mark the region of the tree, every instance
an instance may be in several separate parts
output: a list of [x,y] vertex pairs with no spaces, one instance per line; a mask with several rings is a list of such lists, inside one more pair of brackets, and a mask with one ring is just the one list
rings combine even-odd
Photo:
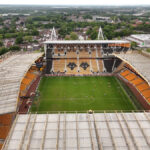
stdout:
[[97,38],[97,31],[95,30],[93,31],[92,32],[90,37],[93,41],[94,40]]
[[32,36],[25,36],[24,39],[26,42],[32,42]]
[[88,14],[86,15],[85,16],[84,14],[83,19],[92,19],[92,16]]
[[68,35],[66,35],[65,38],[65,40],[70,40],[70,36]]
[[3,42],[1,40],[0,42],[0,47],[4,46],[3,45]]
[[137,47],[137,43],[135,42],[131,42],[131,47],[132,49]]
[[3,35],[1,33],[0,35],[0,39],[3,39]]
[[150,48],[147,48],[146,51],[150,53]]
[[39,31],[35,29],[33,29],[31,33],[33,36],[38,36],[39,35]]
[[70,39],[73,40],[78,40],[78,35],[74,32],[73,31],[70,35]]
[[14,51],[19,51],[20,49],[20,47],[16,45],[14,45],[10,47],[9,50]]
[[22,36],[18,36],[16,39],[15,43],[18,44],[22,44],[23,43],[23,39]]
[[10,50],[6,49],[8,48],[3,47],[1,48],[0,49],[0,55],[2,55]]

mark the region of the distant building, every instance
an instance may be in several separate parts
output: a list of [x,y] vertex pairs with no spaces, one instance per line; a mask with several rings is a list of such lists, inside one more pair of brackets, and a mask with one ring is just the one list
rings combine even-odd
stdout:
[[80,40],[84,40],[84,37],[81,35],[79,35],[78,39]]
[[97,16],[93,16],[93,20],[95,21],[104,22],[110,23],[114,23],[114,21],[109,17],[105,17]]
[[126,40],[133,42],[136,42],[139,47],[150,47],[150,34],[134,34],[128,37],[126,37]]
[[15,38],[10,38],[12,39],[7,39],[3,40],[3,42],[4,46],[8,48],[9,47],[14,45],[15,43]]

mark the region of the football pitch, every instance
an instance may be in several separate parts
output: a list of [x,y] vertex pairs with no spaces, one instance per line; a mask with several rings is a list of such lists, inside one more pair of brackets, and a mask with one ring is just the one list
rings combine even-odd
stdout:
[[93,110],[135,110],[136,108],[133,104],[131,100],[119,82],[120,81],[117,81],[116,77],[106,77],[101,76],[97,77],[43,77],[40,82],[39,89],[38,87],[39,95],[34,100],[31,108],[31,112],[48,111],[86,111],[90,109]]

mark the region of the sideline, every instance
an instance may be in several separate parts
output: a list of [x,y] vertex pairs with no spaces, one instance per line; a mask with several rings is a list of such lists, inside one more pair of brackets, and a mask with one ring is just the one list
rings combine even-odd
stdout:
[[[130,89],[127,88],[129,87],[122,82],[124,81],[121,82],[116,76],[116,79],[119,84],[123,90],[124,92],[130,100],[133,105],[134,106],[136,110],[143,110],[143,106],[142,108],[141,106],[138,102],[136,97],[135,96],[132,92],[132,91],[129,91]],[[129,97],[130,93],[131,92],[131,98],[130,95]]]
[[128,92],[127,91],[126,87],[125,89],[124,87],[120,81],[116,76],[115,78],[117,82],[120,86],[124,93],[128,98],[129,100],[132,104],[136,110],[139,109],[135,103],[133,99],[133,97],[130,97]]

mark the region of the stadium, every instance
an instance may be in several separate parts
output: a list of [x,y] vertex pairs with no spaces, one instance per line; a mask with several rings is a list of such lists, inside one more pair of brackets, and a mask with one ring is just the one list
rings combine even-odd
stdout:
[[22,149],[39,150],[52,150],[57,149],[77,150],[75,149],[93,150],[98,149],[103,150],[111,150],[118,149],[122,150],[131,149],[139,149],[150,150],[150,112],[150,60],[149,56],[143,53],[130,50],[130,42],[124,41],[107,40],[83,41],[63,41],[55,40],[44,42],[44,53],[32,52],[27,52],[13,53],[2,57],[0,64],[0,75],[1,79],[0,84],[0,147],[4,150],[18,150]]

